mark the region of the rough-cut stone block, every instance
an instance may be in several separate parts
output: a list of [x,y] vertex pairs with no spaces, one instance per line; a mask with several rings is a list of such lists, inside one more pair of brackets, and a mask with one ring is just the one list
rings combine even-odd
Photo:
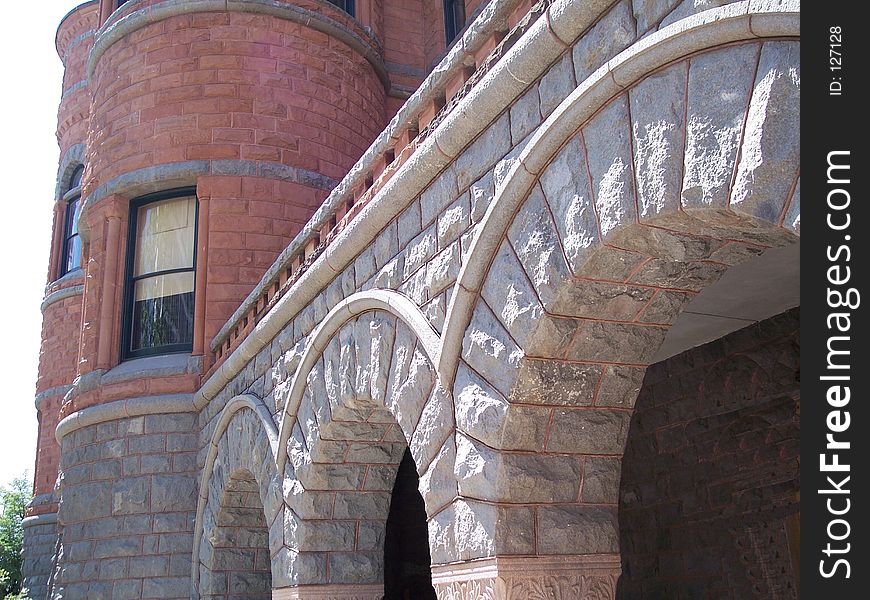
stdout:
[[576,86],[575,75],[572,57],[572,53],[569,51],[564,54],[562,58],[544,74],[539,85],[540,109],[541,114],[545,118],[565,99]]
[[633,367],[617,365],[608,365],[604,371],[600,388],[596,400],[596,406],[604,406],[628,408],[633,407],[643,381],[645,371],[644,367]]
[[481,221],[494,196],[494,187],[493,172],[490,171],[476,181],[470,186],[469,191],[471,206],[471,223],[477,223]]
[[455,161],[456,180],[459,191],[463,191],[488,170],[502,157],[509,152],[511,145],[509,115],[506,113],[494,123],[487,128]]
[[595,71],[631,43],[635,38],[635,25],[629,0],[624,0],[608,12],[589,32],[582,36],[573,49],[573,59],[576,79],[578,86]]
[[635,195],[629,112],[627,98],[623,95],[613,101],[596,115],[586,126],[583,131],[583,136],[586,143],[588,163],[601,235],[605,240],[609,233],[621,225],[637,222],[636,199]]
[[422,229],[421,224],[421,215],[420,200],[415,200],[399,215],[397,227],[399,248],[401,249],[406,247],[410,241],[418,235]]
[[586,165],[586,157],[580,137],[576,135],[561,151],[540,177],[540,182],[548,204],[551,210],[571,269],[576,275],[599,241],[599,232]]
[[538,552],[542,554],[580,554],[613,553],[618,552],[618,530],[615,509],[611,510],[576,505],[555,507],[543,506],[537,510]]
[[454,411],[452,399],[447,391],[439,385],[435,385],[422,411],[409,445],[410,449],[419,473],[426,469],[438,451],[439,445],[450,433],[454,426]]
[[152,510],[156,512],[186,510],[194,510],[196,503],[196,481],[193,477],[186,475],[155,475],[152,479],[152,499]]
[[511,136],[513,144],[517,144],[536,128],[542,122],[537,85],[533,85],[511,106],[510,111]]
[[458,239],[463,232],[469,227],[469,215],[470,211],[469,198],[469,193],[466,192],[451,204],[438,214],[437,230],[438,248],[442,250]]
[[653,290],[626,285],[585,280],[573,280],[562,285],[553,307],[555,313],[578,317],[631,321],[645,307],[653,295]]
[[420,476],[419,485],[419,490],[424,500],[427,514],[432,515],[454,499],[458,494],[455,472],[457,454],[455,442],[451,439],[445,442],[426,469]]
[[452,166],[444,170],[421,195],[420,199],[422,226],[427,227],[435,220],[442,211],[456,199],[459,193],[457,186],[457,176]]
[[730,200],[732,209],[777,225],[800,167],[800,42],[767,42],[762,49],[746,122],[739,162]]
[[514,341],[522,347],[526,346],[530,335],[534,332],[538,321],[543,313],[543,309],[520,263],[507,242],[502,242],[496,255],[482,290],[482,295],[499,320],[509,332]]
[[460,259],[460,243],[456,241],[431,259],[426,266],[425,285],[427,298],[432,298],[436,296],[455,282],[459,273],[461,264]]
[[522,356],[522,351],[511,338],[490,310],[483,303],[479,303],[474,311],[471,323],[465,335],[463,342],[462,355],[469,365],[480,373],[485,373],[491,378],[490,383],[504,396],[509,396],[517,375],[517,369]]
[[[644,33],[653,28],[670,12],[682,1],[680,0],[632,0],[632,6],[634,14],[639,32]],[[697,2],[697,0],[692,0],[692,2]]]
[[457,433],[456,476],[461,496],[496,502],[527,503],[548,502],[571,502],[576,500],[579,491],[582,472],[580,461],[573,457],[561,456],[542,456],[534,454],[518,454],[497,451],[473,439]]
[[431,258],[435,253],[437,249],[437,239],[434,225],[423,232],[410,242],[405,253],[403,278],[407,279]]
[[526,358],[523,362],[511,400],[515,402],[563,406],[587,406],[592,404],[601,377],[602,369],[601,365],[590,365],[551,360]]
[[117,480],[112,485],[112,513],[116,515],[142,513],[149,512],[150,508],[151,477],[137,477]]
[[587,321],[580,330],[568,352],[568,359],[593,362],[616,362],[634,364],[645,364],[655,353],[665,338],[666,329],[654,326],[643,326],[630,324],[594,321]]
[[456,422],[457,428],[480,440],[494,448],[520,450],[542,450],[550,413],[549,409],[541,407],[521,406],[512,405],[500,394],[479,376],[461,363],[456,378],[455,390]]
[[608,454],[619,455],[623,452],[630,422],[630,412],[607,409],[578,409],[572,410],[558,409],[554,415],[547,446],[547,451],[586,454]]
[[515,218],[508,232],[508,237],[543,306],[548,310],[558,312],[553,303],[559,289],[570,275],[551,213],[540,187],[535,185],[520,211]]
[[619,491],[621,460],[617,458],[593,457],[587,457],[584,464],[583,483],[581,494],[581,502],[595,504],[617,504],[619,499]]
[[687,76],[687,64],[681,63],[646,78],[629,91],[630,100],[639,213],[641,219],[649,218],[667,211],[679,210],[685,131],[685,111]]
[[639,321],[647,323],[662,324],[670,324],[674,322],[684,307],[693,299],[695,295],[691,293],[666,290],[659,290],[655,295],[649,304],[643,311],[639,317]]
[[685,150],[682,201],[683,207],[728,207],[728,188],[729,188],[740,141],[743,125],[759,51],[759,45],[747,44],[706,53],[692,59],[689,67],[686,146]]

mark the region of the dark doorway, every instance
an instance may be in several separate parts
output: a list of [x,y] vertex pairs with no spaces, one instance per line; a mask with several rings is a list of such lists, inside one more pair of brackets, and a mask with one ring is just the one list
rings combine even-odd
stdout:
[[407,448],[398,470],[392,493],[389,515],[386,525],[384,556],[384,600],[436,600],[436,594],[431,582],[431,564],[428,540],[428,532],[424,502],[418,489],[419,481],[415,463]]

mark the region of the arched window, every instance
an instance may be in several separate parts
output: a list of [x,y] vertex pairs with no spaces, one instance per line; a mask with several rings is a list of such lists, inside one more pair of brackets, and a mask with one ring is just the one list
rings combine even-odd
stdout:
[[196,231],[198,205],[194,188],[183,188],[142,197],[131,202],[126,274],[124,324],[122,358],[126,359],[149,355],[188,352],[192,349],[193,331]]
[[80,164],[74,171],[70,179],[70,183],[64,196],[66,202],[61,260],[60,277],[81,267],[82,244],[78,230],[78,223],[81,207],[81,181],[84,167]]

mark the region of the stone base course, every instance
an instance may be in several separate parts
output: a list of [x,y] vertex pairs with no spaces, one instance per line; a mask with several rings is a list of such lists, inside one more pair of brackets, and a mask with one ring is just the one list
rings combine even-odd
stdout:
[[601,554],[597,555],[571,555],[544,557],[515,557],[487,559],[460,564],[433,567],[433,583],[440,599],[448,600],[533,600],[539,598],[557,598],[561,600],[601,600],[614,598],[616,582],[620,573],[620,559],[618,554]]

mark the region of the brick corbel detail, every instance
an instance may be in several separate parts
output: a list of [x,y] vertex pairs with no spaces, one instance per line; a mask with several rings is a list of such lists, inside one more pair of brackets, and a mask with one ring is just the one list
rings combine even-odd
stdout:
[[432,567],[433,581],[439,600],[531,600],[539,598],[557,598],[561,600],[615,600],[616,585],[621,571],[619,554],[595,554],[591,555],[566,555],[543,557],[514,557],[485,559],[464,563]]

